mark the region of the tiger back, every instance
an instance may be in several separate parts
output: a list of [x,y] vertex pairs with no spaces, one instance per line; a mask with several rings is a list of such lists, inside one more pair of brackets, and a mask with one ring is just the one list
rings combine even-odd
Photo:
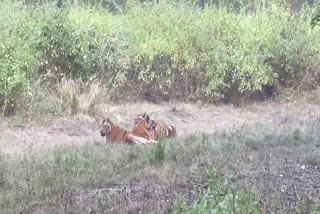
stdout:
[[107,120],[102,120],[102,124],[99,124],[100,133],[102,137],[106,137],[106,142],[109,143],[124,143],[144,145],[151,143],[157,143],[157,141],[150,139],[146,139],[142,137],[138,136],[135,135],[131,132],[119,127],[110,121],[109,117]]
[[161,121],[156,121],[156,126],[155,131],[156,139],[160,139],[174,137],[176,136],[176,129],[174,125],[168,125],[165,123]]
[[[165,123],[161,121],[153,121],[155,124],[154,129],[150,130],[148,130],[150,136],[155,140],[172,137],[176,136],[176,129],[174,125],[168,125]],[[150,117],[145,113],[142,115],[137,115],[137,116],[134,120],[136,125],[143,120],[148,117]]]
[[111,142],[116,142],[127,143],[131,143],[126,141],[128,141],[127,139],[128,131],[125,130],[119,127],[114,124],[111,124],[111,131],[109,135],[107,136],[107,140]]

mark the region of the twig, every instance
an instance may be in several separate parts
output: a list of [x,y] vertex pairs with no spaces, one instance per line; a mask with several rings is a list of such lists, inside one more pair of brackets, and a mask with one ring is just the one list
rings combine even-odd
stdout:
[[296,196],[298,200],[299,202],[300,200],[300,198],[298,194],[297,188],[295,183],[293,183]]

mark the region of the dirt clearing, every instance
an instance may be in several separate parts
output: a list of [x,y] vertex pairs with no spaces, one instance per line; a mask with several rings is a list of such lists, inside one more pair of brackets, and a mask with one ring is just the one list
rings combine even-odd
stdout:
[[[218,106],[210,105],[203,106],[192,104],[170,104],[156,105],[147,103],[114,105],[105,105],[100,107],[100,115],[111,118],[115,122],[121,126],[130,130],[133,128],[133,118],[138,114],[146,112],[154,119],[161,120],[174,124],[177,128],[177,132],[178,136],[187,136],[191,134],[199,134],[203,133],[210,134],[220,130],[227,130],[231,131],[242,126],[253,124],[259,122],[269,122],[289,118],[295,118],[295,122],[302,121],[313,120],[320,117],[320,109],[318,105],[306,104],[285,104],[267,103],[257,104],[239,108],[228,105],[222,105]],[[34,123],[27,124],[23,127],[10,127],[7,121],[0,122],[0,151],[5,153],[14,154],[22,154],[30,149],[40,151],[50,149],[57,146],[78,145],[97,143],[104,143],[104,139],[99,135],[97,118],[83,115],[65,118],[58,117],[50,121],[45,125],[38,125]]]

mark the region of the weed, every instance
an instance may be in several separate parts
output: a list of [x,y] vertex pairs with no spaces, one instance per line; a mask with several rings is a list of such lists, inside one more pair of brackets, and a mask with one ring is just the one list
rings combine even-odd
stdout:
[[165,158],[165,153],[166,143],[164,142],[159,142],[155,144],[153,144],[148,153],[148,158],[150,163],[153,164],[159,164],[163,162]]
[[234,214],[239,213],[244,214],[248,213],[255,214],[260,214],[262,213],[258,198],[255,194],[246,192],[236,192],[228,181],[221,183],[211,183],[209,190],[205,192],[198,202],[192,205],[189,205],[185,203],[177,203],[174,209],[173,213],[178,214],[182,213],[203,214],[215,213],[228,214]]

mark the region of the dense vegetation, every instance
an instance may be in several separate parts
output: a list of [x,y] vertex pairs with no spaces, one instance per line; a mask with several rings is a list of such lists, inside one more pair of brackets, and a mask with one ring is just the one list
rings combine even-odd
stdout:
[[165,4],[154,6],[132,7],[121,13],[113,13],[103,9],[73,8],[56,8],[55,4],[41,7],[26,6],[21,3],[0,3],[0,104],[3,114],[13,113],[18,109],[24,107],[30,98],[38,91],[34,89],[35,85],[47,90],[52,89],[63,76],[87,83],[93,79],[99,78],[107,89],[116,91],[115,95],[132,93],[142,96],[154,96],[165,100],[172,99],[187,99],[191,100],[204,99],[210,101],[222,100],[235,101],[243,97],[252,97],[273,96],[285,91],[292,93],[316,87],[319,81],[320,55],[320,27],[310,25],[315,10],[307,6],[303,7],[299,13],[294,14],[278,0],[268,4],[257,4],[255,10],[240,9],[236,12],[226,7],[212,7],[199,10],[187,6],[179,8]]

